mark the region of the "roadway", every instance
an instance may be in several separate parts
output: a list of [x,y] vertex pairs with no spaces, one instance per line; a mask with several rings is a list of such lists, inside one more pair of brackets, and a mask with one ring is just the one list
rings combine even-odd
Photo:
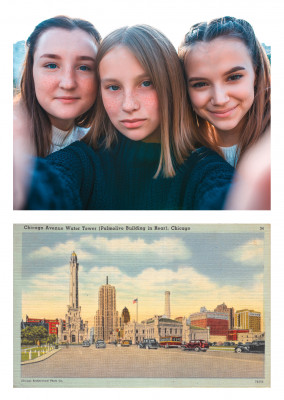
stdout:
[[47,377],[54,378],[172,378],[264,378],[264,354],[235,353],[231,351],[215,351],[209,350],[205,352],[183,351],[179,348],[167,349],[162,348],[146,350],[140,349],[136,346],[124,347],[116,347],[110,344],[104,349],[96,349],[94,345],[90,347],[72,346],[62,349],[52,356],[43,361],[20,366],[22,378],[43,378]]

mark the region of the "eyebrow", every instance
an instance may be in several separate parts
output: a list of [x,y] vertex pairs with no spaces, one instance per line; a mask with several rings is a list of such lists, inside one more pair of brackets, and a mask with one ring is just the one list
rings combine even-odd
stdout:
[[[42,55],[41,54],[40,58],[44,58],[57,59],[61,59],[61,56],[60,56],[56,54],[48,53],[46,53]],[[75,57],[79,60],[87,60],[95,62],[95,58],[89,56],[81,55],[83,56]]]
[[[150,75],[146,73],[142,73],[142,74],[136,76],[135,79],[135,80],[140,81],[138,80],[146,79],[151,80]],[[107,77],[103,79],[101,79],[101,83],[112,82],[119,82],[119,79],[115,78]]]
[[[231,69],[224,73],[224,75],[228,75],[232,73],[237,71],[246,70],[246,68],[241,66],[237,66],[232,68]],[[203,77],[191,77],[193,78],[189,78],[188,81],[189,82],[201,80],[207,79]]]

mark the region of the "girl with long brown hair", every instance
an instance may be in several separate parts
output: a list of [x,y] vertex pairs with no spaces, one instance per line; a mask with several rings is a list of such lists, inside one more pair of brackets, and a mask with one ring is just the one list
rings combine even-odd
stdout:
[[[95,73],[95,59],[98,47],[101,40],[100,34],[90,22],[80,19],[74,19],[64,16],[58,16],[43,21],[37,25],[27,41],[27,50],[20,87],[21,91],[16,101],[21,103],[26,110],[31,121],[31,137],[34,147],[34,151],[37,156],[45,157],[49,154],[62,148],[83,137],[87,132],[91,122],[94,118],[94,106],[97,90],[97,81]],[[17,105],[14,111],[17,112]]]
[[247,21],[231,17],[225,17],[206,22],[195,24],[185,36],[179,50],[179,56],[183,63],[188,89],[191,119],[191,131],[195,147],[206,146],[223,155],[228,162],[235,166],[249,148],[256,143],[269,126],[270,122],[270,66],[268,58],[263,48],[255,36],[253,29]]

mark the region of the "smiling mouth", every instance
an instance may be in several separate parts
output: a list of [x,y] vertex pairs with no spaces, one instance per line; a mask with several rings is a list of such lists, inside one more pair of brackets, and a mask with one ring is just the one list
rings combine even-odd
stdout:
[[145,119],[125,119],[120,121],[125,127],[130,129],[133,128],[137,128],[141,126],[147,120]]
[[217,117],[224,118],[230,115],[238,106],[233,107],[228,109],[222,110],[217,110],[215,111],[209,110],[210,113]]

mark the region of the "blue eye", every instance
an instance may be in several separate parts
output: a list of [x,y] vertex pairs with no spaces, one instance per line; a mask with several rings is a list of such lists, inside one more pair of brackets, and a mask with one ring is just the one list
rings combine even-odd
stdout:
[[49,69],[56,69],[57,67],[58,66],[54,63],[50,63],[45,66],[45,67]]
[[83,65],[79,67],[80,70],[85,71],[89,71],[90,69],[88,66],[84,65]]
[[232,75],[227,79],[233,81],[241,79],[243,76],[244,75],[239,74],[236,74]]
[[111,85],[107,88],[112,91],[116,91],[119,90],[119,86],[115,85]]
[[150,81],[144,81],[143,83],[142,81],[142,86],[147,87],[151,86],[152,84],[152,82]]

